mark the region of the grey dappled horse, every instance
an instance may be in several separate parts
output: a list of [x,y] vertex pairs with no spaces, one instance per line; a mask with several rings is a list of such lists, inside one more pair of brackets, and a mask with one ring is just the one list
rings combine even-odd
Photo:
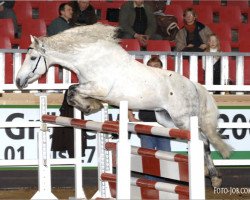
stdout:
[[220,137],[216,129],[217,127],[218,112],[216,104],[214,100],[204,87],[197,83],[192,82],[188,79],[172,71],[165,70],[149,67],[135,60],[124,50],[120,46],[115,36],[117,31],[115,27],[107,26],[99,24],[88,26],[83,26],[70,29],[54,36],[38,38],[32,37],[32,41],[23,64],[16,77],[16,84],[18,88],[22,89],[48,71],[48,69],[51,65],[58,64],[77,73],[79,84],[71,86],[68,93],[68,103],[76,107],[86,113],[96,112],[102,108],[102,102],[117,106],[121,100],[127,100],[130,109],[137,109],[155,110],[157,122],[166,127],[177,127],[181,129],[189,129],[190,116],[198,116],[202,136],[205,146],[205,160],[207,168],[213,186],[218,188],[221,184],[221,178],[214,165],[210,155],[209,142],[227,159],[230,155],[231,149]]

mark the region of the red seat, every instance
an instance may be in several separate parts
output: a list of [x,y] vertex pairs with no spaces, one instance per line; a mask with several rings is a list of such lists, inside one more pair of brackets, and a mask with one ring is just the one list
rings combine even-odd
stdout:
[[102,3],[102,1],[98,0],[93,0],[89,2],[91,3],[90,4],[94,7],[97,5],[98,5]]
[[248,2],[248,0],[228,0],[227,2],[227,6],[239,6],[242,13],[246,13],[249,7]]
[[5,36],[10,38],[14,38],[14,27],[12,19],[8,18],[10,19],[0,19],[0,28],[1,36]]
[[147,51],[171,51],[171,49],[170,44],[168,40],[148,40],[147,49]]
[[23,25],[28,20],[32,19],[32,7],[30,3],[31,2],[25,1],[16,1],[14,6],[14,10],[17,17],[17,21],[19,25]]
[[238,40],[232,41],[234,42],[230,45],[233,47],[238,49],[240,44],[240,41],[248,42],[249,44],[250,40],[249,34],[250,30],[250,24],[241,24],[239,27],[238,31],[236,32],[238,33],[236,39]]
[[127,51],[140,51],[140,45],[137,39],[121,39],[120,44],[122,47],[123,48]]
[[166,5],[166,8],[164,12],[167,15],[173,15],[177,18],[178,22],[178,26],[181,27],[183,26],[183,7],[182,9],[181,5],[175,4],[171,5],[173,4],[169,5]]
[[30,35],[39,37],[40,36],[45,36],[46,34],[46,25],[43,19],[32,19],[27,22],[27,24],[24,24],[23,28],[22,33],[19,44],[20,49],[26,49],[30,46],[31,42],[30,39]]
[[232,39],[230,26],[226,23],[217,23],[219,24],[211,23],[213,24],[209,24],[208,27],[219,37],[220,41],[230,41],[231,43]]
[[[4,75],[5,79],[5,83],[8,84],[12,84],[13,82],[14,77],[13,70],[13,57],[11,53],[5,53],[5,73]],[[0,49],[9,49],[13,48],[11,46],[11,41],[9,37],[3,36],[1,34],[0,39]]]
[[193,5],[193,0],[171,0],[171,5],[180,5],[184,11],[184,9],[194,6]]
[[11,45],[10,38],[5,35],[2,35],[1,33],[0,40],[0,48],[3,49],[11,49]]
[[0,27],[1,37],[7,37],[12,40],[14,39],[14,27],[12,19],[0,19]]
[[30,4],[31,4],[32,8],[37,9],[39,9],[41,3],[43,3],[43,1],[31,0],[29,0]]
[[19,48],[22,49],[28,49],[29,45],[30,47],[31,41],[30,36],[23,36],[20,40],[19,44]]
[[24,37],[31,36],[29,35],[38,36],[45,36],[46,34],[46,25],[44,20],[42,19],[33,19],[31,20],[27,20],[25,24],[23,24],[22,30],[21,39]]
[[250,41],[250,36],[249,38],[250,28],[250,24],[245,24],[241,25],[239,29],[238,40],[241,41],[243,40],[246,41],[248,40],[248,44]]
[[241,16],[241,12],[239,6],[228,6],[224,7],[220,7],[219,12],[219,22],[228,23],[232,29],[238,29],[241,23],[242,23]]
[[52,19],[53,20],[58,17],[59,17],[59,13],[58,11],[59,7],[62,2],[60,1],[44,1],[44,2],[40,4],[39,13],[39,17],[40,19],[44,19],[47,26],[48,25],[51,23]]
[[197,14],[197,20],[204,24],[208,24],[213,23],[213,11],[211,6],[207,5],[194,5],[193,7]]
[[221,6],[221,0],[199,0],[199,5],[210,6],[211,6],[214,12],[218,11],[218,10]]
[[241,40],[239,43],[239,52],[250,52],[250,45],[249,40]]
[[222,41],[224,40],[220,41],[220,47],[222,52],[231,52],[232,51],[231,48],[230,41]]

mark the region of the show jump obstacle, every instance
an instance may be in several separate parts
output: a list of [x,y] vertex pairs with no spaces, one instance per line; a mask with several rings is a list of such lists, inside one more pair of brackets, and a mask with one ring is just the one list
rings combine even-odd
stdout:
[[[45,123],[49,123],[64,126],[95,131],[105,133],[112,133],[119,134],[119,140],[117,144],[109,142],[105,144],[105,149],[112,152],[113,167],[117,167],[117,175],[104,171],[99,174],[102,181],[109,183],[109,188],[111,192],[111,196],[118,199],[174,199],[205,199],[204,163],[204,158],[203,143],[199,140],[198,123],[197,117],[191,117],[191,131],[138,124],[128,123],[127,114],[127,102],[121,102],[120,107],[120,123],[111,121],[99,122],[49,115],[43,115],[41,120]],[[128,139],[128,131],[139,134],[144,134],[161,136],[186,140],[188,141],[188,156],[174,153],[130,146]],[[189,186],[178,184],[167,183],[158,181],[148,180],[144,178],[140,178],[130,177],[131,170],[137,172],[181,181],[188,182]],[[103,189],[99,187],[100,194],[102,198],[106,198],[110,196],[103,196],[101,190]],[[105,194],[109,194],[106,190]]]

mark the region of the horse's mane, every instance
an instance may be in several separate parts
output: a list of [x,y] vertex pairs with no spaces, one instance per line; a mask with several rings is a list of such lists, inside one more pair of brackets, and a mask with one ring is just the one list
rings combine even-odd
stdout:
[[94,43],[100,40],[108,41],[113,43],[117,43],[119,41],[116,37],[117,31],[117,27],[110,26],[97,23],[97,24],[85,26],[81,26],[69,29],[57,34],[50,37],[45,37],[41,39],[44,43],[45,49],[47,45],[51,49],[58,51],[65,52],[71,52],[75,50],[73,49],[80,49],[90,45],[90,43]]

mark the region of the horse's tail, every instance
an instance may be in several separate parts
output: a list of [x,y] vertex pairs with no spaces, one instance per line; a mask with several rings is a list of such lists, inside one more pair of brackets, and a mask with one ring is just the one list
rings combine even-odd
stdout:
[[220,152],[224,159],[230,157],[231,151],[233,150],[231,146],[230,146],[226,143],[222,139],[217,131],[218,122],[218,118],[219,114],[218,109],[216,103],[214,99],[208,92],[204,87],[199,84],[197,84],[197,88],[199,93],[200,111],[199,116],[199,123],[201,130],[206,137],[213,146],[216,149]]

